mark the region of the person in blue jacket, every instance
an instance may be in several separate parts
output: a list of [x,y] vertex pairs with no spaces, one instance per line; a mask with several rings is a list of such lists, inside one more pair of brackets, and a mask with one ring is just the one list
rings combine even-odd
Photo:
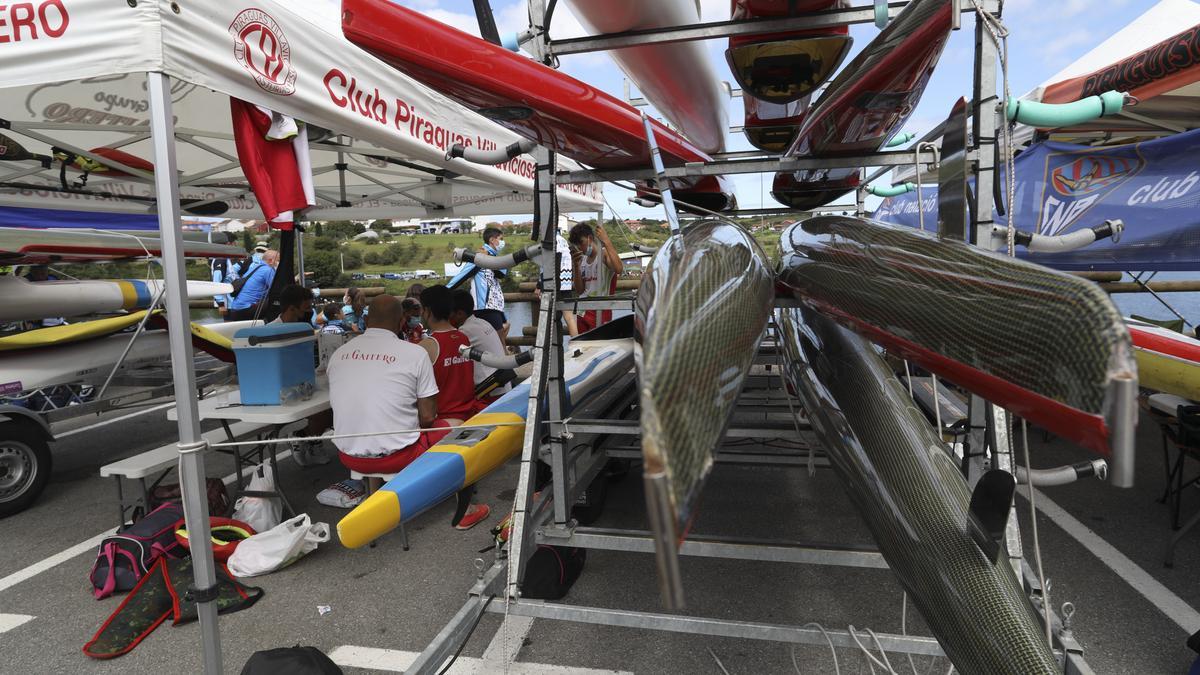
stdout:
[[231,321],[249,320],[256,318],[260,304],[266,299],[274,277],[279,258],[278,251],[268,250],[263,255],[262,260],[251,264],[241,277],[244,281],[242,287],[231,295],[229,310],[226,315],[226,320]]

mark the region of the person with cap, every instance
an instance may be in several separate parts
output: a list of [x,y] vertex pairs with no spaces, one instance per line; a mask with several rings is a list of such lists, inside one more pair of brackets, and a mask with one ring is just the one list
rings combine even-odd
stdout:
[[252,263],[240,280],[240,284],[235,284],[235,290],[231,296],[229,311],[225,316],[227,321],[235,321],[255,319],[260,305],[266,298],[274,279],[275,271],[279,261],[278,251],[268,250],[263,253],[261,261]]

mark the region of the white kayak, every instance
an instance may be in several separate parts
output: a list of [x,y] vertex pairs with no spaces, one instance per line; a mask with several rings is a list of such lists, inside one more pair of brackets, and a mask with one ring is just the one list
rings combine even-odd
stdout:
[[[164,282],[159,280],[62,280],[31,282],[21,277],[1,276],[0,281],[0,322],[32,320],[54,317],[71,317],[147,308],[163,288]],[[230,293],[234,290],[230,284],[207,281],[190,281],[186,282],[188,300],[201,300]]]
[[[102,384],[116,364],[132,336],[132,332],[121,332],[90,340],[49,347],[0,352],[0,397],[13,395],[19,392],[64,384]],[[137,338],[118,372],[168,363],[170,356],[167,330],[149,330]],[[238,329],[261,324],[258,320],[205,324],[204,327],[230,339]]]
[[[617,64],[636,85],[646,99],[680,131],[702,150],[709,153],[723,151],[728,123],[728,93],[718,77],[702,41],[685,41],[620,49],[609,52]],[[568,0],[575,15],[592,34],[611,33],[694,24],[700,21],[696,0]]]

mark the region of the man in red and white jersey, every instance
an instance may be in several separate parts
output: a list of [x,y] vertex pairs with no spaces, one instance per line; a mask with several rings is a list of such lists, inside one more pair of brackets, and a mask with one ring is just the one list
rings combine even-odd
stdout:
[[469,357],[460,353],[460,346],[470,346],[469,338],[450,323],[450,316],[453,311],[453,292],[441,284],[427,288],[421,292],[422,320],[429,333],[419,344],[429,354],[438,388],[438,417],[454,425],[460,424],[472,415],[475,407],[474,394],[474,366]]
[[[454,308],[453,292],[442,284],[424,289],[420,294],[422,321],[429,333],[419,344],[429,355],[438,389],[437,403],[438,419],[451,426],[458,426],[475,414],[477,407],[474,391],[474,365],[470,358],[460,352],[460,348],[471,344],[469,338],[449,321]],[[488,517],[491,509],[485,504],[469,504],[474,488],[470,487],[459,493],[459,505],[454,520],[457,529],[467,529]]]
[[[622,271],[623,265],[615,248],[604,229],[598,222],[595,228],[585,222],[571,228],[568,238],[572,251],[574,275],[572,285],[578,298],[594,297],[612,295],[616,290],[617,275]],[[580,333],[586,332],[611,321],[612,310],[587,310],[577,316],[577,326]]]

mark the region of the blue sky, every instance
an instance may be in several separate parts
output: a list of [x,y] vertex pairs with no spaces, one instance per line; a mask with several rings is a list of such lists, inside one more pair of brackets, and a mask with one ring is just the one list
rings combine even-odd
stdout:
[[[1004,20],[1009,29],[1010,90],[1018,96],[1042,83],[1157,3],[1153,0],[1007,0]],[[923,99],[905,130],[921,135],[945,117],[954,101],[970,94],[974,35],[973,17],[964,14],[961,30],[953,34]],[[564,71],[620,98],[623,90],[623,74],[606,54],[587,54],[563,58],[561,66]],[[478,34],[471,0],[395,0],[442,21]],[[740,176],[734,179],[741,208],[773,207],[777,205],[769,195],[771,174]],[[518,31],[527,25],[525,0],[490,0],[502,33]],[[662,209],[644,209],[628,203],[629,191],[609,185],[605,191],[609,203],[621,217],[662,217]],[[567,37],[583,33],[570,11],[569,1],[561,0],[551,30],[552,37]],[[708,40],[707,49],[721,79],[732,80],[723,56],[726,39]],[[727,20],[730,0],[701,0],[704,20]],[[868,43],[879,31],[871,24],[850,27],[855,43],[852,55]],[[729,135],[728,150],[752,150],[740,133]],[[741,125],[742,103],[734,98],[730,105],[730,124]],[[855,0],[853,4],[866,4],[866,0]]]

